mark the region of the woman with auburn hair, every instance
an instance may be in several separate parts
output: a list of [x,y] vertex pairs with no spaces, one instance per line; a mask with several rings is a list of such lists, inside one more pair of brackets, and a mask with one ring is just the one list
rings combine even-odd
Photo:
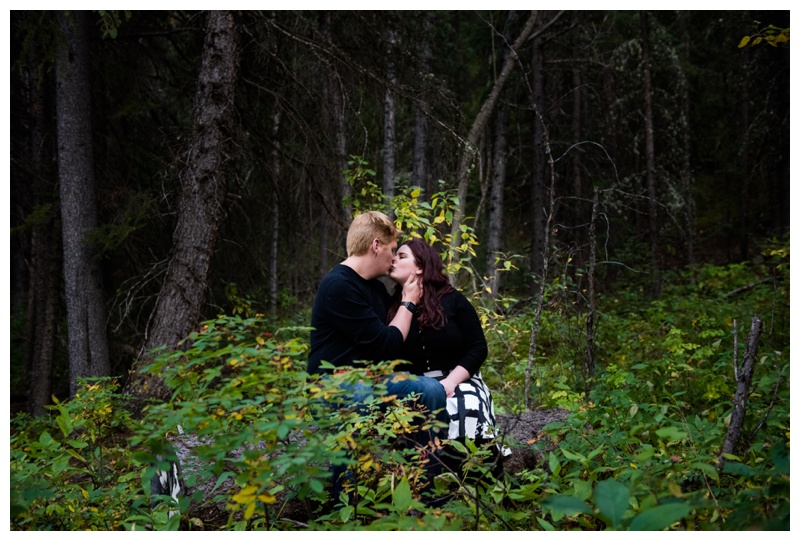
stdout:
[[[480,376],[480,369],[488,354],[488,348],[479,317],[467,298],[450,284],[440,256],[430,245],[419,239],[412,239],[398,248],[388,277],[401,285],[414,273],[421,279],[423,290],[418,306],[414,307],[411,326],[407,337],[400,350],[398,357],[411,363],[400,368],[418,376],[438,379],[446,391],[449,428],[445,438],[463,441],[467,438],[481,444],[494,437],[495,420],[491,395]],[[397,290],[388,314],[390,320],[403,303]],[[500,458],[496,453],[498,465],[496,472],[500,471]]]

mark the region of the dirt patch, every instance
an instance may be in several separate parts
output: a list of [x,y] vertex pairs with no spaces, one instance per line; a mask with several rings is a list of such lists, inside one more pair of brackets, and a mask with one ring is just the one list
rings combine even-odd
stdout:
[[515,414],[500,414],[496,416],[498,426],[502,429],[503,439],[503,444],[513,452],[504,458],[504,470],[512,475],[527,469],[532,469],[543,462],[543,454],[554,447],[548,444],[542,449],[537,451],[533,449],[530,442],[541,438],[541,432],[544,426],[552,423],[565,421],[569,414],[568,410],[561,408],[554,409],[544,409]]

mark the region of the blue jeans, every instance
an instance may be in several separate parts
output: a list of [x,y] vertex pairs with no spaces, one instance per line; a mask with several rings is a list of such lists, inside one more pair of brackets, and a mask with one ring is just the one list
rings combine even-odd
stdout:
[[[449,420],[446,409],[446,396],[444,388],[437,379],[421,376],[408,377],[408,373],[401,372],[388,377],[385,383],[387,396],[393,395],[402,400],[414,394],[418,395],[417,402],[429,413],[433,412],[436,420],[446,424]],[[373,394],[372,384],[360,381],[352,385],[347,385],[347,390],[351,392],[352,398],[351,404],[363,409],[365,401]],[[333,483],[332,493],[334,504],[338,504],[343,482],[348,473],[346,465],[332,465]],[[431,430],[417,430],[412,437],[416,445],[425,446],[438,435]]]

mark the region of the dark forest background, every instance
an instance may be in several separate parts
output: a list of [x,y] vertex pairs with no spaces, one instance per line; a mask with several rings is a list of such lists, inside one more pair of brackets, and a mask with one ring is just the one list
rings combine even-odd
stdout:
[[[487,304],[513,296],[512,311],[532,305],[541,284],[570,275],[577,291],[586,291],[589,259],[593,258],[593,296],[609,295],[622,286],[639,285],[642,297],[658,298],[667,272],[709,263],[758,262],[768,240],[789,241],[789,42],[768,42],[769,26],[789,27],[788,11],[632,11],[244,12],[224,15],[202,12],[11,12],[11,244],[11,401],[39,413],[52,395],[68,397],[79,375],[125,375],[149,348],[175,344],[202,320],[246,304],[279,322],[306,322],[317,282],[344,255],[343,240],[355,195],[343,172],[355,155],[375,172],[373,181],[387,197],[409,186],[421,186],[421,202],[446,189],[462,203],[445,224],[456,230],[466,223],[479,241],[458,286],[488,294]],[[512,272],[496,273],[504,261],[513,261]]]
[[[790,282],[789,11],[10,11],[10,199],[9,368],[11,530],[415,530],[788,530],[790,525]],[[345,256],[344,237],[352,215],[368,208],[384,209],[410,235],[422,236],[441,251],[454,284],[468,296],[481,318],[490,352],[480,371],[492,392],[502,444],[513,451],[500,474],[485,449],[461,447],[467,462],[435,480],[442,507],[425,505],[424,454],[402,444],[411,405],[369,411],[323,410],[341,390],[340,378],[378,378],[386,366],[319,379],[306,374],[310,309],[318,281]],[[349,465],[358,497],[337,508],[328,496],[329,462]],[[167,470],[171,489],[184,489],[174,498],[154,494]]]

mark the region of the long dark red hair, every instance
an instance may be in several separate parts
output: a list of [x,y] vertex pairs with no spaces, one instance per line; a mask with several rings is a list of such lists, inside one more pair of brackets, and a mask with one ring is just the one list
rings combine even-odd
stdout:
[[[409,248],[414,257],[416,264],[422,271],[423,295],[417,308],[419,328],[441,329],[447,321],[441,305],[441,297],[453,289],[445,272],[442,260],[437,251],[421,239],[413,239],[403,244]],[[396,289],[388,316],[389,322],[395,317],[401,301],[402,287]]]

